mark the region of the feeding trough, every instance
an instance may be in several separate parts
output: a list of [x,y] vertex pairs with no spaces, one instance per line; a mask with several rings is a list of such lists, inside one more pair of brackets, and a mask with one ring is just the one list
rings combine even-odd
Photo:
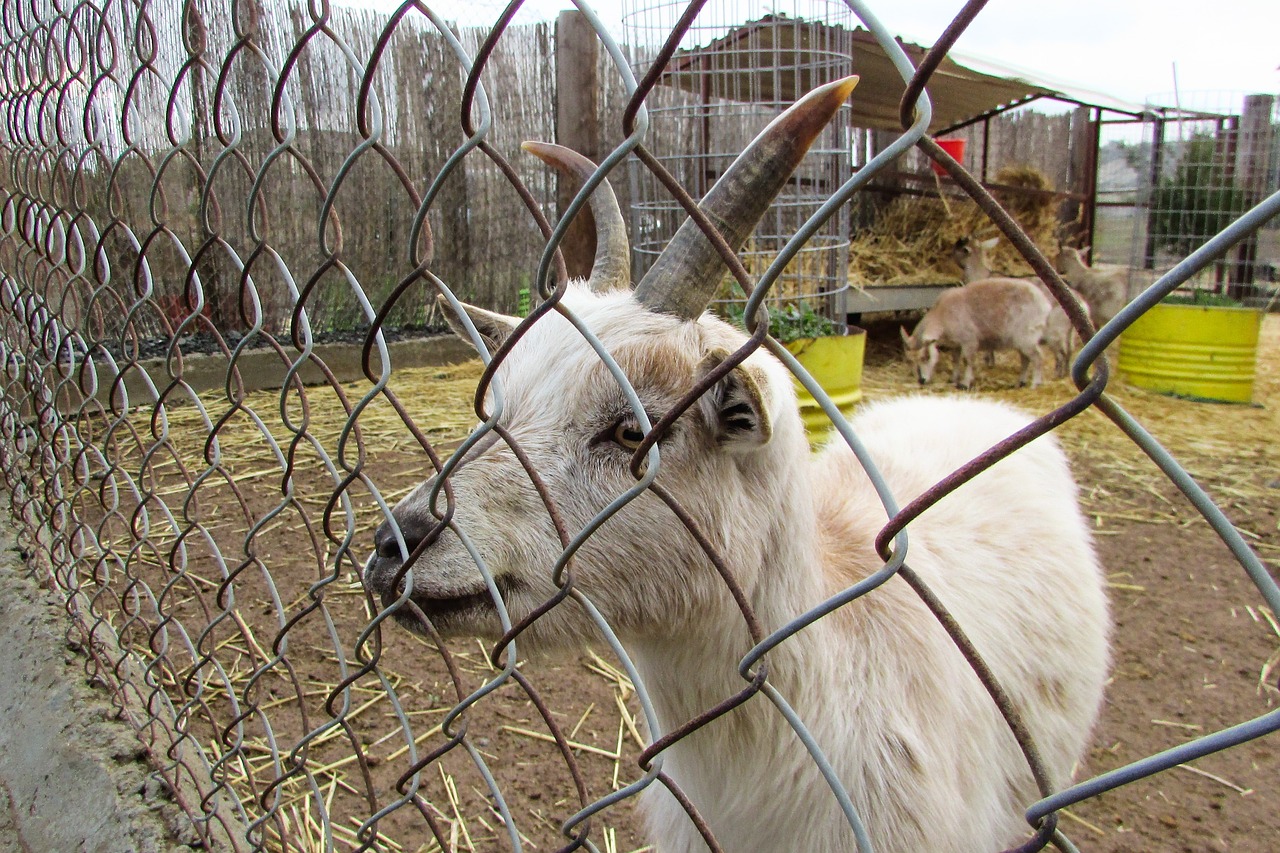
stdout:
[[[957,161],[963,163],[964,154],[967,140],[962,138],[956,138],[952,139],[938,139],[934,141],[950,156]],[[934,173],[941,177],[946,177],[948,174],[941,164],[931,161],[930,165]]]

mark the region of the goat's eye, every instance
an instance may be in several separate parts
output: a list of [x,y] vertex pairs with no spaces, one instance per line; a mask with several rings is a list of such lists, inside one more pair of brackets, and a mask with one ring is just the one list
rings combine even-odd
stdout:
[[645,435],[632,421],[620,421],[614,428],[612,437],[615,442],[626,449],[633,450],[637,448],[644,439]]

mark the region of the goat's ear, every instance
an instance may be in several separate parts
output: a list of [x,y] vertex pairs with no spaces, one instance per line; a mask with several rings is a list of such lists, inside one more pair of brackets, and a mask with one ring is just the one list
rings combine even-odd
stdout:
[[[497,350],[511,334],[520,321],[516,318],[479,308],[465,303],[460,304],[491,353]],[[437,306],[454,332],[467,343],[475,345],[470,333],[461,319],[457,316],[449,302],[442,296],[437,296]]]
[[[745,363],[733,369],[703,396],[702,405],[719,443],[726,446],[750,449],[766,444],[772,436],[772,426],[767,397],[767,379],[759,367]],[[730,355],[726,350],[718,349],[708,354],[699,365],[697,375],[702,377],[722,363]]]
[[996,236],[980,242],[979,245],[983,250],[992,250],[998,245],[1000,237]]
[[911,350],[918,349],[918,345],[914,342],[912,337],[907,333],[904,326],[900,326],[899,329],[902,340],[906,349]]

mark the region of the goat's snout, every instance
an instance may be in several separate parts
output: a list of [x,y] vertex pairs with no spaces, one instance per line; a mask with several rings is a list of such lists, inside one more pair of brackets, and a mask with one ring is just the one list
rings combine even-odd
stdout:
[[434,520],[427,522],[410,516],[404,517],[397,516],[394,523],[390,520],[384,521],[376,530],[374,536],[375,553],[378,558],[384,560],[393,560],[399,563],[403,562],[401,550],[396,535],[395,527],[398,526],[407,552],[411,553],[418,547],[431,531],[434,526]]
[[[374,552],[367,561],[363,572],[365,585],[378,594],[394,593],[392,586],[404,563],[404,558],[415,551],[434,529],[434,518],[431,522],[407,516],[395,516],[395,521],[384,521],[374,533]],[[403,554],[396,535],[397,525],[403,539],[405,550]]]

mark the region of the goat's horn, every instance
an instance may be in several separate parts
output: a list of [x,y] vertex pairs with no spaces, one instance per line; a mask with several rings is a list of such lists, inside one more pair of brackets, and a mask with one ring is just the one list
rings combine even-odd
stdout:
[[[593,290],[605,291],[626,286],[630,283],[629,262],[629,246],[625,224],[614,192],[607,179],[598,186],[589,199],[590,212],[595,222],[596,238],[596,253],[590,276],[590,285]],[[584,183],[598,168],[590,159],[568,148],[550,143],[527,141],[521,147],[565,174]]]
[[[777,117],[753,141],[709,191],[699,206],[733,251],[737,252],[825,126],[840,108],[858,81],[856,75],[816,88]],[[706,309],[726,268],[722,258],[694,220],[687,219],[635,289],[636,299],[651,310],[693,320]]]

